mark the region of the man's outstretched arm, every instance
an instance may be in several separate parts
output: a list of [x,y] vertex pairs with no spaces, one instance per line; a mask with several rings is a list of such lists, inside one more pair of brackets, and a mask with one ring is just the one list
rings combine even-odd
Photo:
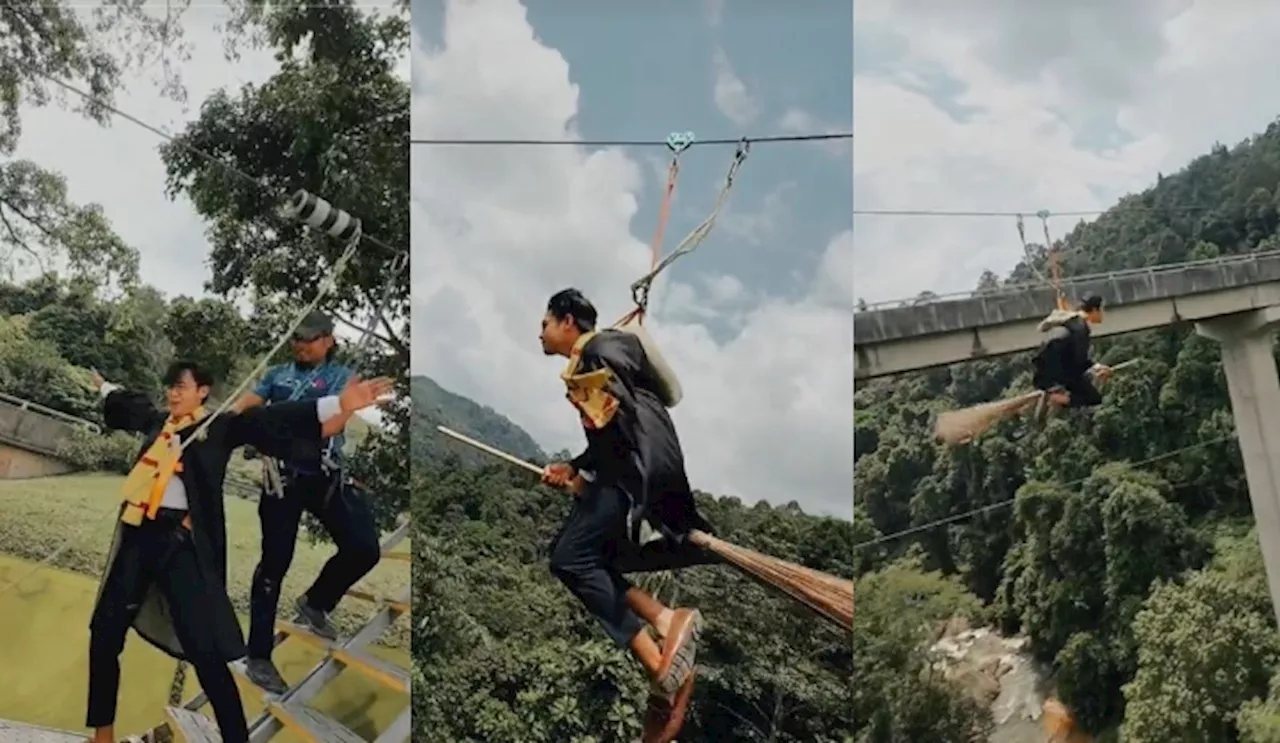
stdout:
[[137,433],[147,433],[160,424],[166,415],[156,407],[146,395],[127,390],[118,385],[107,382],[95,373],[94,383],[103,402],[103,422],[108,429]]

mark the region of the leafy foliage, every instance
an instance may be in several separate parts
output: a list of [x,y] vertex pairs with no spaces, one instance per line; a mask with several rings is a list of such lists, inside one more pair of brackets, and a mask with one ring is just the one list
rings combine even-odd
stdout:
[[[425,740],[480,741],[491,740],[613,742],[637,740],[647,689],[641,668],[610,641],[547,568],[547,550],[570,506],[565,494],[536,485],[529,475],[504,465],[465,466],[457,454],[423,445],[422,428],[439,423],[478,435],[488,432],[531,457],[539,453],[527,434],[496,413],[438,389],[429,379],[415,378],[414,475],[414,683],[432,692],[414,695],[414,735]],[[702,567],[639,579],[671,605],[699,605],[709,622],[698,656],[703,669],[681,741],[847,741],[853,718],[849,638],[724,567]],[[744,505],[737,499],[699,495],[700,508],[726,539],[836,574],[851,576],[852,524],[805,515],[795,506]],[[418,397],[423,389],[436,391],[433,396]]]

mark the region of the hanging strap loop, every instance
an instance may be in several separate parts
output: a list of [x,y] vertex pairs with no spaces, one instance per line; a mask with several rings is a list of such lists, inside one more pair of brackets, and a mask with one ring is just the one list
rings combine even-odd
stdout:
[[738,171],[749,155],[751,143],[744,137],[738,145],[711,213],[684,238],[669,255],[658,260],[660,245],[655,244],[654,259],[649,272],[632,284],[631,290],[635,308],[616,323],[614,327],[622,325],[637,317],[642,318],[647,311],[652,284],[658,275],[682,256],[692,252],[698,248],[711,232],[719,215],[727,203],[736,179]]

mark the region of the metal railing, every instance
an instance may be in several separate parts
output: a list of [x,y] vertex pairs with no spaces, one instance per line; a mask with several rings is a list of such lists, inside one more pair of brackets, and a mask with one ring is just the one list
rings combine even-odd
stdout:
[[28,410],[74,425],[86,427],[96,433],[103,432],[100,425],[86,419],[80,418],[26,399],[0,392],[0,401],[8,403],[23,410]]
[[[1223,266],[1254,262],[1270,258],[1280,258],[1280,250],[1236,255],[1171,264],[1166,264],[1070,277],[1061,281],[1064,288],[1073,285],[1133,276],[1163,274],[1195,267]],[[855,312],[869,312],[885,309],[918,306],[942,302],[1021,293],[1034,290],[1051,289],[1051,285],[1043,280],[1004,285],[988,289],[977,289],[940,294],[924,293],[911,298],[878,301],[873,303],[862,303],[857,306]]]

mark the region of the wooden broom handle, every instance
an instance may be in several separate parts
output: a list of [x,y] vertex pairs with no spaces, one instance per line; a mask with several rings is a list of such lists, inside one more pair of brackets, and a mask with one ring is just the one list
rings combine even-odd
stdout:
[[541,476],[544,472],[543,468],[483,443],[444,426],[437,425],[437,429],[447,436],[478,449],[514,465]]

